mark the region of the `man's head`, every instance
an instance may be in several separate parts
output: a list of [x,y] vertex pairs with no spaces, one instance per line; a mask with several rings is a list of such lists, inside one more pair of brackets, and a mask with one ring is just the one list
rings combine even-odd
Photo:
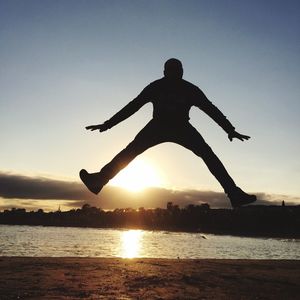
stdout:
[[175,79],[181,79],[183,75],[183,69],[181,61],[175,58],[170,58],[172,59],[167,60],[164,65],[164,76],[168,78]]

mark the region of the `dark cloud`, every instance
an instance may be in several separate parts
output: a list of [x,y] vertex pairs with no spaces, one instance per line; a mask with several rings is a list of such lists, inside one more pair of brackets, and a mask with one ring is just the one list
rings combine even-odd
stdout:
[[[74,182],[57,180],[41,177],[32,177],[0,172],[0,197],[6,200],[6,207],[8,199],[20,199],[24,201],[41,200],[65,200],[65,206],[74,207],[80,207],[85,203],[106,209],[110,209],[126,207],[138,208],[143,207],[148,208],[165,207],[166,203],[170,201],[182,207],[191,204],[200,205],[198,204],[207,203],[212,207],[216,208],[225,207],[230,207],[230,202],[224,193],[211,191],[202,191],[189,189],[180,191],[161,188],[149,188],[139,193],[130,192],[121,188],[109,186],[105,187],[101,193],[97,196],[91,193],[79,182]],[[257,193],[259,200],[255,203],[268,205],[273,204],[280,204],[283,199],[290,204],[295,204],[299,199],[281,195],[272,195],[261,193]]]
[[41,177],[32,177],[7,173],[0,172],[0,197],[6,198],[29,199],[49,199],[81,200],[90,198],[89,192],[85,190],[83,186],[78,182],[73,182],[57,180]]
[[57,180],[41,177],[32,177],[20,175],[0,173],[0,197],[8,199],[39,199],[56,200],[74,200],[69,202],[70,207],[79,206],[87,202],[93,205],[104,208],[131,207],[165,207],[166,203],[171,201],[181,206],[189,204],[199,204],[207,202],[214,206],[221,206],[226,207],[229,203],[226,197],[223,193],[191,190],[177,191],[161,188],[149,188],[141,192],[136,193],[125,190],[121,188],[109,186],[105,187],[98,197],[89,192],[81,183]]

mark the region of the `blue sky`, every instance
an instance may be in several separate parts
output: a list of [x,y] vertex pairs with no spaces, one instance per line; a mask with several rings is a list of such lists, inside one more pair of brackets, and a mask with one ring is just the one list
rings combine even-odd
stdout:
[[[224,131],[195,107],[191,112],[191,122],[201,133],[223,162],[237,183],[247,191],[288,196],[300,199],[299,127],[299,111],[300,4],[296,1],[125,1],[0,1],[0,136],[1,142],[0,171],[5,174],[12,173],[27,176],[45,176],[51,178],[78,181],[78,171],[83,167],[91,171],[97,171],[126,145],[151,118],[152,109],[149,104],[129,119],[103,134],[85,132],[84,126],[103,122],[111,116],[137,95],[148,83],[162,76],[162,67],[165,60],[171,57],[176,57],[183,61],[185,79],[199,86],[211,101],[224,112],[237,130],[252,137],[248,142],[229,142]],[[221,188],[198,157],[175,144],[163,144],[144,153],[141,158],[151,161],[164,175],[166,188],[207,190],[219,192]]]

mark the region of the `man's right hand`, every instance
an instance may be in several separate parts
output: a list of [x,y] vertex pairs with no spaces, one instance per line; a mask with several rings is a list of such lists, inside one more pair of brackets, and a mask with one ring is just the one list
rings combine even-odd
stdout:
[[97,125],[90,125],[86,127],[85,126],[86,130],[92,130],[90,131],[99,130],[101,132],[105,131],[109,129],[108,125],[105,123]]

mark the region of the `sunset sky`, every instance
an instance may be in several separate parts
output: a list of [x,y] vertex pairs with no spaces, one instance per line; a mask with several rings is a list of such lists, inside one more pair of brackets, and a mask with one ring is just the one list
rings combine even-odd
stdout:
[[[224,1],[141,1],[63,1],[28,1],[0,0],[0,210],[14,206],[30,208],[39,207],[50,209],[60,203],[66,207],[79,206],[85,199],[97,206],[111,208],[109,199],[116,197],[115,206],[137,206],[158,205],[168,200],[188,204],[189,200],[216,203],[225,199],[221,188],[199,157],[178,145],[167,143],[151,149],[140,156],[135,164],[144,166],[154,179],[148,184],[158,186],[147,194],[143,192],[144,202],[138,203],[138,191],[126,202],[127,196],[114,187],[106,187],[98,198],[89,194],[79,181],[78,172],[83,168],[95,173],[131,141],[141,128],[152,118],[152,108],[149,103],[129,119],[104,133],[85,131],[85,126],[104,122],[135,97],[149,83],[163,76],[163,62],[174,56],[183,62],[184,78],[200,87],[206,95],[228,118],[238,131],[251,136],[248,142],[235,141],[231,143],[222,129],[197,108],[190,110],[191,121],[222,161],[238,185],[248,192],[259,194],[264,201],[284,200],[300,204],[300,162],[299,158],[300,100],[300,33],[300,1]],[[127,177],[133,180],[146,175],[133,170]]]

